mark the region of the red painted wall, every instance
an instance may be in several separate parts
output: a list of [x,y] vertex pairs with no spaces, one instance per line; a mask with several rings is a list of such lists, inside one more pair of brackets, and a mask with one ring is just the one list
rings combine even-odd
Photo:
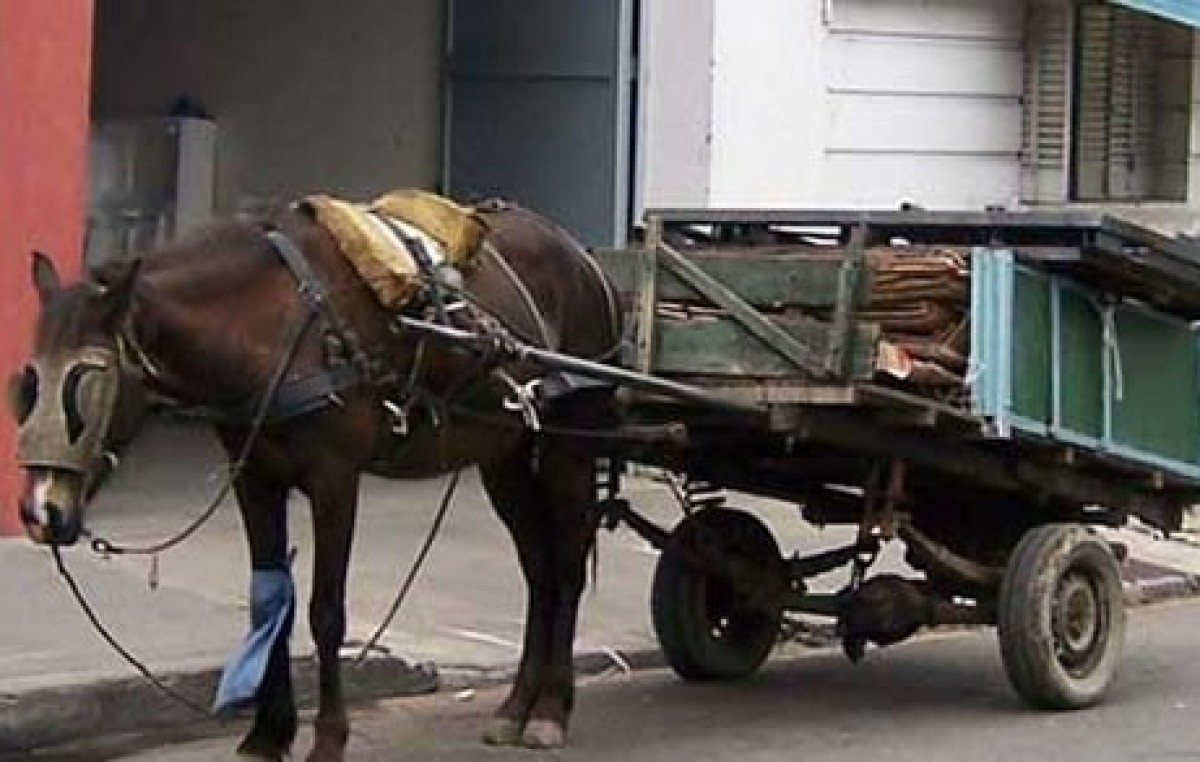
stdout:
[[[36,312],[36,299],[29,280],[30,251],[37,247],[52,254],[64,275],[75,276],[80,267],[86,180],[93,13],[93,0],[0,0],[0,378],[5,382],[25,358]],[[19,533],[16,504],[19,481],[15,460],[15,428],[6,406],[0,418],[0,534]]]

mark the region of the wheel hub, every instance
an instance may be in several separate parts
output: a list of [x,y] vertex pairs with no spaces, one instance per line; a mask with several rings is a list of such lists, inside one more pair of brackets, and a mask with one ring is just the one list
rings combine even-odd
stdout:
[[1088,579],[1078,574],[1072,574],[1063,579],[1060,585],[1056,609],[1054,632],[1061,661],[1068,666],[1075,666],[1085,662],[1096,646],[1101,627],[1101,610],[1095,589]]

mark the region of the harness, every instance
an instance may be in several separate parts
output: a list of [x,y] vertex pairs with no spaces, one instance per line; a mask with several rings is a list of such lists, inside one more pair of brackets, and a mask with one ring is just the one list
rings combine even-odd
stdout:
[[[279,385],[266,410],[266,422],[276,422],[300,416],[327,406],[336,400],[338,393],[359,385],[381,383],[392,377],[380,361],[373,361],[362,348],[356,334],[342,319],[329,298],[329,292],[320,276],[315,272],[296,244],[283,232],[273,229],[265,233],[272,250],[285,264],[297,282],[297,293],[308,309],[307,326],[296,339],[297,344],[309,330],[317,329],[324,338],[326,361],[325,368],[301,377],[286,377]],[[260,407],[261,401],[252,399],[225,413],[228,417],[248,419]]]
[[[205,414],[226,421],[261,420],[262,424],[286,421],[340,403],[340,394],[355,387],[397,387],[385,407],[397,421],[392,429],[406,431],[409,410],[422,397],[419,386],[425,339],[419,338],[414,361],[404,380],[399,378],[388,353],[365,350],[359,336],[338,311],[325,282],[292,239],[284,232],[273,227],[264,233],[270,249],[290,271],[305,312],[295,321],[282,346],[283,353],[270,394],[257,394],[233,405],[204,409]],[[372,213],[412,254],[426,286],[410,309],[427,314],[439,325],[458,325],[503,342],[511,337],[511,329],[460,283],[446,282],[442,265],[419,237],[413,236],[387,214]],[[490,375],[510,390],[503,408],[520,413],[531,428],[537,429],[534,386],[539,385],[537,397],[553,397],[589,383],[573,374],[551,373],[543,387],[539,378],[523,385],[503,368],[504,357],[483,358],[451,387],[459,393],[476,380]],[[528,337],[552,350],[555,340],[547,319],[522,280],[499,252],[485,239],[478,255],[498,273],[497,283],[521,304],[535,336]],[[139,343],[131,326],[127,324],[117,338],[123,360],[151,382],[161,374]],[[314,332],[322,338],[324,359],[321,367],[297,376],[289,371],[304,340]],[[608,296],[610,320],[617,316],[616,302],[604,277],[598,273]],[[468,314],[471,326],[453,318]]]
[[[315,331],[323,338],[325,359],[324,367],[298,377],[284,375],[269,399],[255,398],[218,412],[223,417],[236,420],[247,420],[265,409],[264,424],[284,421],[336,404],[341,392],[360,386],[382,386],[395,383],[398,379],[387,358],[368,354],[356,333],[338,313],[325,283],[293,240],[276,228],[265,233],[270,247],[288,269],[297,283],[297,292],[307,309],[286,346],[288,353],[280,368],[289,367],[304,337]],[[415,307],[432,313],[437,322],[449,325],[451,311],[471,307],[461,294],[448,294],[439,273],[439,266],[423,241],[410,235],[387,215],[377,213],[377,217],[411,251],[421,270],[427,288]],[[549,337],[544,317],[519,279],[506,265],[501,270],[517,291],[547,342]],[[414,402],[423,348],[417,348],[417,359],[400,392],[406,407]],[[484,376],[494,365],[486,363],[473,369],[472,377]],[[483,246],[496,261],[504,262],[488,243]],[[503,331],[503,326],[497,324],[489,329]],[[462,379],[457,386],[465,386],[469,379]],[[393,410],[397,407],[393,402],[387,409]]]

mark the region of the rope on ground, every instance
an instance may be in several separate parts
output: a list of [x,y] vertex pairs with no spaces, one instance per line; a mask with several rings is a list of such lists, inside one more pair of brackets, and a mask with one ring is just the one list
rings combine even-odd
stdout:
[[212,715],[206,707],[167,684],[153,673],[146,665],[120,644],[98,617],[82,591],[78,583],[65,564],[59,545],[53,543],[50,547],[58,571],[63,578],[68,588],[83,612],[95,630],[108,645],[125,661],[160,692],[196,713],[212,720]]
[[354,661],[354,665],[361,665],[377,646],[380,639],[391,624],[408,594],[426,560],[434,542],[439,534],[458,484],[461,473],[460,469],[453,472],[447,484],[429,532],[398,592],[384,617],[372,635],[362,647]]

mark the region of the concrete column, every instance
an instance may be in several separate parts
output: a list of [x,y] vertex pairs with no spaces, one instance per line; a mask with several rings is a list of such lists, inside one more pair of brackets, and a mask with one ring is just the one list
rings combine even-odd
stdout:
[[[79,272],[86,186],[87,144],[93,16],[93,0],[0,0],[0,374],[4,383],[21,364],[27,352],[36,313],[36,298],[30,282],[30,251],[36,248],[52,254],[65,276],[72,277]],[[6,409],[0,416],[0,535],[20,532],[16,509],[19,475],[15,463],[15,424]]]

